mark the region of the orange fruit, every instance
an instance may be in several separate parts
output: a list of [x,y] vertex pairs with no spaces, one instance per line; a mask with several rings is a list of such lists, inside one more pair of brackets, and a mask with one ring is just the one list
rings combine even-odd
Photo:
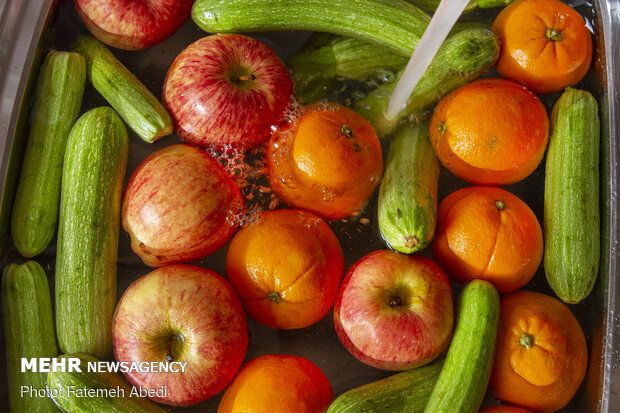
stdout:
[[537,270],[542,259],[543,247],[543,240],[541,227],[536,217],[529,207],[517,197],[504,189],[493,187],[467,187],[451,193],[441,203],[438,210],[438,219],[436,237],[432,245],[432,253],[434,258],[451,277],[455,281],[463,283],[476,279],[483,279],[489,281],[501,292],[513,291],[528,283]]
[[519,291],[500,297],[500,320],[496,353],[489,387],[492,394],[504,402],[521,406],[539,412],[550,412],[558,410],[565,406],[575,394],[584,378],[587,365],[587,346],[583,332],[578,322],[566,305],[557,299],[544,294],[527,291]]
[[452,92],[440,101],[431,119],[430,130],[431,143],[441,163],[458,177],[473,184],[482,185],[505,185],[520,181],[533,172],[541,161],[548,142],[549,122],[545,108],[536,95],[516,83],[501,79],[483,79],[468,84]]
[[319,217],[309,212],[300,210],[276,210],[262,213],[258,219],[240,230],[231,241],[226,258],[226,276],[240,297],[247,313],[256,321],[273,328],[286,329],[303,328],[315,323],[325,316],[333,305],[344,270],[344,261],[341,247],[336,237],[326,223]]
[[494,21],[492,29],[500,39],[500,54],[496,68],[502,76],[523,84],[536,93],[550,93],[560,91],[575,84],[584,77],[590,67],[592,56],[592,38],[583,18],[573,8],[558,0],[519,0],[512,3],[502,10]]
[[303,357],[288,355],[263,355],[252,360],[243,366],[224,394],[218,408],[217,413],[322,413],[326,411],[333,398],[333,391],[325,375],[316,365]]
[[327,219],[336,219],[356,215],[364,206],[380,182],[383,170],[382,155],[380,142],[371,124],[355,111],[335,103],[315,103],[303,107],[301,115],[294,117],[289,125],[281,128],[274,133],[267,145],[266,160],[270,182],[275,193],[288,204],[294,207],[309,210]]
[[533,413],[529,410],[527,410],[522,408],[511,406],[502,405],[498,405],[496,406],[491,406],[484,409],[479,412],[482,413]]

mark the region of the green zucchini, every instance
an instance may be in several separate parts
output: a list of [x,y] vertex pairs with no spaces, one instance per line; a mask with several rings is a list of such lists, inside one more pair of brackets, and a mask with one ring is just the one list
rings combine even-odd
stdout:
[[145,413],[156,412],[168,412],[164,408],[144,397],[139,397],[136,393],[132,394],[132,387],[120,374],[112,372],[88,372],[88,363],[96,363],[100,360],[85,354],[76,353],[63,355],[58,358],[68,358],[79,359],[81,372],[65,370],[66,371],[51,372],[47,374],[47,381],[52,399],[63,411],[71,413],[105,413],[112,412],[116,413],[135,412]]
[[422,413],[427,403],[443,364],[443,359],[431,364],[398,373],[388,377],[350,390],[342,394],[331,403],[326,413]]
[[458,306],[458,314],[454,334],[443,367],[424,411],[428,413],[474,413],[478,411],[486,390],[490,375],[494,357],[499,319],[499,295],[496,289],[488,282],[483,280],[474,280],[465,286],[461,294]]
[[417,125],[404,125],[392,140],[385,165],[384,174],[380,187],[378,202],[378,221],[381,234],[390,247],[397,251],[409,254],[424,249],[430,242],[434,234],[437,220],[437,196],[439,176],[441,167],[430,142],[429,131],[429,122],[425,121]]
[[[10,264],[4,269],[2,280],[2,308],[4,316],[5,341],[6,349],[9,405],[12,412],[53,412],[57,409],[47,396],[34,395],[37,391],[45,389],[46,379],[46,373],[30,371],[21,372],[21,358],[52,358],[57,356],[57,350],[51,300],[47,277],[42,267],[34,261],[29,261],[21,265]],[[24,387],[29,391],[22,394]]]
[[11,233],[14,244],[24,257],[30,258],[42,252],[51,242],[57,228],[62,165],[67,138],[80,110],[84,90],[86,74],[86,66],[84,58],[77,53],[52,51],[47,54],[40,71],[26,151],[11,217]]
[[375,77],[391,75],[403,68],[407,62],[407,58],[389,51],[382,47],[352,38],[323,33],[316,33],[311,38],[306,46],[299,52],[291,56],[287,61],[294,82],[296,99],[302,103],[310,103],[326,97],[336,77],[351,80],[365,80],[370,77]]
[[598,274],[600,250],[599,174],[599,154],[600,124],[597,102],[589,92],[568,87],[554,106],[551,117],[551,131],[546,163],[543,228],[545,241],[544,254],[544,269],[550,286],[560,299],[567,303],[578,303],[589,295],[592,290]]
[[151,143],[173,132],[173,125],[171,116],[163,105],[110,51],[103,43],[91,36],[80,36],[73,42],[73,49],[86,58],[88,78],[95,88],[118,113],[132,130],[145,141]]
[[110,354],[112,316],[116,301],[116,270],[122,189],[128,155],[128,138],[125,126],[114,110],[108,107],[100,107],[89,111],[78,119],[69,135],[63,168],[58,243],[56,262],[56,324],[60,347],[64,353],[82,352],[101,358]]
[[325,32],[347,36],[379,45],[408,58],[419,42],[430,20],[430,16],[417,7],[403,0],[224,0],[196,0],[193,5],[191,14],[193,19],[200,28],[209,33],[253,32],[293,30],[303,30]]
[[444,96],[461,86],[482,75],[494,65],[499,55],[499,43],[497,38],[490,29],[472,26],[460,30],[447,38],[412,93],[406,106],[394,120],[387,119],[384,115],[390,98],[402,72],[398,74],[393,82],[381,86],[372,91],[365,97],[354,104],[353,108],[361,114],[372,123],[380,137],[388,136],[407,118],[416,119],[423,116],[423,110],[440,100]]

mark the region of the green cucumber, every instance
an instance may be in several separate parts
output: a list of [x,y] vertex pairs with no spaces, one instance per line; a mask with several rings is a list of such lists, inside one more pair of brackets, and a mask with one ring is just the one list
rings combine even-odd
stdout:
[[485,394],[490,375],[494,357],[499,319],[499,295],[496,289],[488,282],[483,280],[474,280],[465,286],[461,294],[458,306],[458,314],[454,334],[443,367],[424,411],[428,413],[473,413],[477,412]]
[[100,360],[85,354],[76,353],[63,355],[58,358],[66,358],[79,359],[81,372],[68,370],[47,373],[47,381],[52,399],[63,411],[71,413],[90,413],[94,412],[101,413],[125,413],[138,412],[143,413],[158,412],[168,412],[164,408],[144,397],[132,393],[132,387],[120,374],[111,372],[88,372],[88,363],[96,363]]
[[56,263],[56,324],[60,347],[64,353],[80,352],[103,358],[111,353],[112,346],[111,335],[112,317],[116,301],[116,270],[122,189],[128,155],[128,138],[125,126],[114,110],[108,107],[100,107],[89,111],[79,118],[70,132],[63,167],[58,244]]
[[[465,8],[464,13],[470,12],[478,8],[483,8],[502,7],[506,6],[514,0],[471,0]],[[429,12],[434,12],[438,7],[441,1],[442,0],[410,0],[412,4],[413,4]]]
[[420,40],[430,20],[430,16],[417,7],[403,0],[224,0],[196,0],[193,5],[191,14],[193,19],[200,28],[209,33],[253,32],[268,31],[299,30],[326,32],[354,38],[376,44],[409,58]]
[[91,36],[80,36],[73,42],[73,49],[86,58],[88,78],[95,88],[118,113],[132,130],[145,141],[151,143],[173,132],[173,125],[171,116],[163,105],[110,51],[103,43]]
[[[6,349],[9,405],[12,412],[53,412],[57,409],[48,397],[32,396],[30,391],[44,390],[46,382],[46,373],[27,371],[21,372],[21,358],[52,358],[57,356],[57,350],[51,300],[47,277],[42,267],[34,261],[29,261],[21,265],[10,264],[4,269],[2,280],[2,308],[4,316],[5,341]],[[21,392],[24,387],[29,390],[25,393]]]
[[600,124],[597,102],[589,92],[568,87],[555,104],[551,117],[551,131],[546,163],[543,228],[545,241],[544,254],[544,269],[550,286],[560,299],[567,303],[578,303],[589,295],[595,283],[599,268],[600,246],[599,175],[599,154]]
[[437,191],[441,165],[435,154],[429,138],[429,121],[414,126],[406,125],[402,127],[391,142],[385,165],[384,174],[380,187],[378,202],[378,221],[381,234],[391,248],[407,254],[425,249],[434,235],[437,219]]
[[26,258],[30,258],[42,252],[51,242],[57,228],[62,166],[67,138],[80,110],[86,78],[86,66],[84,58],[77,53],[52,51],[47,54],[40,71],[26,151],[11,217],[11,233],[13,241],[20,253]]
[[443,365],[443,359],[431,364],[398,373],[386,378],[350,390],[342,394],[331,403],[326,413],[422,413],[426,405]]
[[309,103],[326,97],[329,90],[336,77],[353,80],[364,80],[370,77],[375,77],[385,74],[393,74],[406,66],[407,58],[389,51],[382,47],[352,38],[323,33],[318,33],[313,35],[306,46],[299,52],[291,56],[287,61],[294,82],[296,99],[302,103]]
[[380,137],[388,136],[407,118],[417,119],[423,115],[423,110],[435,103],[450,92],[482,75],[494,65],[499,55],[499,41],[492,31],[486,28],[471,26],[460,30],[447,38],[412,93],[406,106],[394,120],[387,119],[384,115],[387,105],[402,72],[395,78],[394,82],[383,85],[372,91],[365,97],[354,104],[354,109],[361,114],[372,123]]

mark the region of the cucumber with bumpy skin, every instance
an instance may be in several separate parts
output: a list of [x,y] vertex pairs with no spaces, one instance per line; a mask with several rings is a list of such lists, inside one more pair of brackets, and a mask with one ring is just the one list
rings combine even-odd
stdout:
[[434,234],[437,220],[437,196],[439,176],[441,167],[430,142],[429,133],[429,121],[414,126],[406,125],[402,127],[391,142],[385,166],[384,175],[380,187],[378,202],[378,221],[381,234],[391,248],[404,253],[410,253],[422,250],[429,244]]
[[486,390],[490,376],[494,357],[499,321],[499,294],[492,284],[483,280],[474,280],[464,287],[458,305],[458,313],[454,334],[443,366],[424,412],[429,413],[474,413],[478,411]]
[[350,390],[342,394],[331,403],[326,413],[422,413],[439,375],[444,360],[440,360],[424,366],[408,370],[388,377]]
[[546,163],[543,228],[545,241],[544,254],[544,268],[548,282],[558,297],[567,303],[577,303],[587,297],[593,288],[599,270],[600,244],[599,176],[599,156],[600,124],[597,102],[589,92],[568,87],[554,106],[551,117],[551,131]]
[[193,5],[191,14],[193,19],[200,28],[209,33],[254,32],[269,31],[302,30],[325,32],[347,36],[379,45],[408,58],[416,47],[430,21],[430,16],[417,7],[403,0],[224,0],[196,0]]
[[173,132],[173,125],[171,116],[163,105],[110,51],[103,43],[91,36],[80,36],[73,42],[73,49],[86,58],[88,78],[95,88],[118,113],[132,130],[145,141],[151,143]]
[[91,110],[80,117],[72,128],[67,144],[63,169],[55,281],[57,334],[61,349],[66,353],[82,352],[102,359],[110,354],[112,349],[111,329],[112,317],[116,302],[116,270],[122,189],[128,155],[128,138],[125,126],[114,110],[108,107],[100,107]]
[[53,412],[57,411],[52,401],[46,397],[31,396],[29,391],[22,395],[22,388],[37,390],[45,388],[46,374],[41,372],[21,370],[21,358],[49,358],[56,357],[57,351],[51,300],[47,277],[42,267],[34,261],[29,261],[21,265],[10,264],[4,269],[2,280],[2,307],[3,311],[6,351],[9,405],[12,412]]
[[49,245],[56,231],[58,215],[62,166],[67,138],[80,110],[86,78],[86,65],[83,56],[70,52],[50,51],[46,57],[40,71],[26,151],[11,217],[11,233],[13,241],[19,251],[24,257],[29,258],[39,254]]

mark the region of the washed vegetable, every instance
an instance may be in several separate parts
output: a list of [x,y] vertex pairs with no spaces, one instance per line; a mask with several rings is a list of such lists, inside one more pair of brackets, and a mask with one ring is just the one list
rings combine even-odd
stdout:
[[443,365],[443,359],[427,365],[395,374],[386,378],[357,387],[346,392],[337,397],[329,407],[326,413],[422,413],[426,405]]
[[417,7],[403,0],[358,0],[353,3],[349,0],[196,0],[192,8],[192,19],[203,30],[210,33],[251,32],[294,30],[306,30],[332,33],[354,38],[379,45],[408,58],[417,45],[431,17]]
[[448,37],[437,53],[431,64],[416,86],[409,99],[407,105],[394,120],[389,120],[384,116],[386,108],[400,75],[393,82],[383,85],[372,91],[365,97],[354,104],[354,108],[372,123],[380,137],[389,136],[404,121],[409,118],[415,120],[423,115],[426,108],[457,88],[484,74],[495,62],[499,53],[499,44],[496,36],[489,29],[472,25],[467,26]]
[[161,103],[157,99],[110,51],[103,43],[91,36],[80,36],[73,42],[73,49],[86,58],[88,78],[97,91],[101,94],[135,133],[147,142],[151,143],[173,132],[173,125],[171,116]]
[[80,110],[86,77],[86,66],[84,58],[76,53],[51,51],[46,57],[41,68],[32,114],[32,118],[26,151],[11,218],[11,233],[13,241],[22,255],[29,258],[39,254],[49,245],[56,231],[58,216],[62,167],[67,138]]
[[128,156],[128,138],[125,126],[119,116],[110,107],[100,107],[89,111],[79,118],[69,135],[63,168],[55,281],[57,334],[60,347],[64,353],[82,352],[100,358],[108,356],[112,349],[111,330],[112,316],[116,302],[116,270],[122,188]]
[[551,116],[552,129],[546,165],[544,196],[544,213],[543,226],[545,238],[544,263],[545,273],[550,286],[560,299],[568,303],[578,303],[587,297],[592,290],[598,274],[600,254],[599,167],[600,125],[597,102],[591,94],[586,91],[568,88],[556,103]]
[[[22,358],[30,359],[47,358],[56,357],[57,351],[51,300],[47,277],[42,267],[36,261],[29,261],[21,265],[10,264],[5,267],[2,278],[2,309],[4,320],[7,378],[9,406],[12,412],[55,412],[56,408],[48,397],[39,397],[37,391],[45,388],[46,373],[35,371],[22,371]],[[30,390],[22,394],[23,386]]]
[[381,234],[391,248],[404,253],[410,253],[424,249],[430,242],[434,234],[437,220],[437,195],[440,170],[441,166],[433,150],[429,137],[429,121],[415,126],[404,125],[392,140],[386,162],[384,176],[380,186],[378,204],[378,223]]
[[472,413],[477,412],[484,396],[491,372],[495,350],[499,318],[499,295],[496,289],[488,282],[481,280],[474,280],[463,289],[458,305],[456,325],[453,337],[443,366],[424,412],[431,413],[449,412]]

